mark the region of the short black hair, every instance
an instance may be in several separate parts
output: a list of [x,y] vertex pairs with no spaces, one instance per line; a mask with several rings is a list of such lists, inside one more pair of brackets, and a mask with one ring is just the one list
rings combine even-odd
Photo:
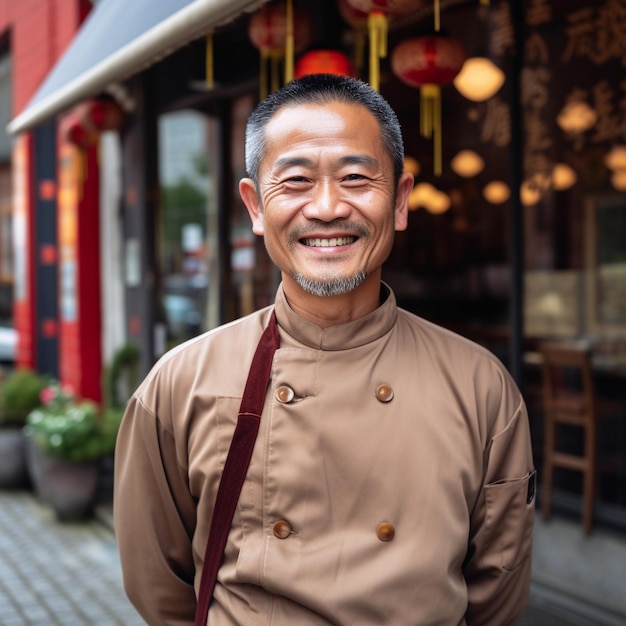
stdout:
[[365,82],[353,77],[333,74],[312,74],[291,81],[261,101],[249,117],[246,129],[245,160],[247,174],[257,185],[260,163],[265,153],[265,126],[281,108],[312,103],[323,104],[338,102],[360,105],[369,110],[379,123],[381,139],[393,163],[395,182],[399,181],[404,165],[404,148],[401,129],[396,113],[384,97]]

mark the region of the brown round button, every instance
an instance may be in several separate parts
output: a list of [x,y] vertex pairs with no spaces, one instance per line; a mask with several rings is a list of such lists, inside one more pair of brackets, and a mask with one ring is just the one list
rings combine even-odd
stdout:
[[287,521],[283,520],[277,520],[273,526],[273,532],[274,536],[280,539],[285,539],[290,535],[291,531],[291,526]]
[[275,394],[276,400],[281,403],[289,403],[294,399],[295,395],[294,391],[289,386],[283,385],[276,389]]
[[386,384],[380,384],[376,389],[376,396],[379,401],[384,402],[388,402],[392,400],[394,396],[394,392],[390,385]]
[[390,541],[394,538],[395,532],[395,528],[391,523],[387,522],[383,522],[377,525],[376,532],[378,537],[381,541],[386,542]]

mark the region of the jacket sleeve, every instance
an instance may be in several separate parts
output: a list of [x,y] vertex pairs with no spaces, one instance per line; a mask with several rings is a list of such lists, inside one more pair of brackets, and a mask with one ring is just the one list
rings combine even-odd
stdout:
[[532,541],[535,501],[535,472],[533,466],[528,416],[524,404],[521,399],[516,411],[503,430],[492,437],[485,452],[485,480],[471,518],[471,530],[469,548],[464,570],[468,591],[468,606],[466,618],[468,626],[511,626],[517,624],[524,613],[530,586]]
[[194,566],[191,542],[195,526],[195,503],[189,491],[187,473],[178,463],[172,434],[164,429],[157,417],[146,408],[137,397],[133,397],[126,410],[118,436],[115,457],[114,513],[115,529],[122,567],[125,590],[131,602],[150,626],[193,626],[196,600],[193,584],[194,578]]

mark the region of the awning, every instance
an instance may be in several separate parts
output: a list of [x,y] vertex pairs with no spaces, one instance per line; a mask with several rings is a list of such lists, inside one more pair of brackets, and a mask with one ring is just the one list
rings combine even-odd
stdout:
[[100,0],[92,10],[66,51],[53,68],[24,110],[12,120],[7,129],[10,134],[15,134],[37,125],[86,98],[98,94],[114,83],[128,78],[195,39],[202,37],[214,28],[235,18],[243,12],[252,11],[268,0]]

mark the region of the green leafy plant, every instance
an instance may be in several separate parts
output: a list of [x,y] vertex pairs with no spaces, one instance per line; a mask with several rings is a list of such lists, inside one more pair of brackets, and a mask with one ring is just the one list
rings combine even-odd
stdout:
[[25,433],[32,438],[37,445],[52,456],[78,462],[97,459],[110,453],[114,450],[117,433],[123,412],[118,409],[108,409],[101,412],[96,402],[76,398],[70,388],[62,387],[55,381],[42,390],[41,395],[42,405],[29,413],[26,419]]
[[0,385],[0,426],[23,426],[26,422],[27,415],[42,404],[41,393],[44,388],[50,384],[50,377],[38,373],[26,368],[21,368],[12,372]]

